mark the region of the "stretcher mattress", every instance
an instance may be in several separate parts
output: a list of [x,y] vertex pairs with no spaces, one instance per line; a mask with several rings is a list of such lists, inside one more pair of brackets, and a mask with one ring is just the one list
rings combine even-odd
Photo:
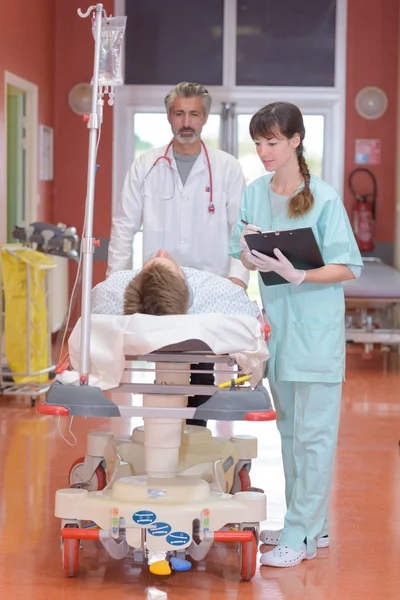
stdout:
[[[90,365],[90,373],[89,384],[98,386],[103,390],[115,388],[120,384],[125,366],[126,356],[145,355],[165,347],[190,340],[199,340],[208,346],[213,354],[230,356],[239,364],[245,373],[252,373],[251,383],[255,385],[264,375],[264,362],[270,357],[260,323],[252,316],[228,316],[220,314],[211,314],[168,316],[135,315],[130,316],[91,315]],[[57,378],[63,383],[78,383],[81,342],[80,338],[81,320],[79,320],[72,332],[69,341],[70,359],[73,371],[68,371]]]
[[400,299],[400,271],[379,261],[365,261],[363,269],[359,278],[354,280],[344,282],[344,289],[345,297],[349,299],[356,298],[370,298],[393,299],[393,300]]

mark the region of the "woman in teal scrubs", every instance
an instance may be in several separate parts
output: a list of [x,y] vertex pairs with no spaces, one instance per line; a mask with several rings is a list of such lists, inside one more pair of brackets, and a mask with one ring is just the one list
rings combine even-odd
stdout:
[[[230,241],[230,255],[241,260],[247,268],[261,272],[277,272],[288,284],[265,286],[259,274],[259,283],[262,302],[273,332],[269,342],[271,357],[267,364],[267,373],[277,413],[277,425],[281,436],[287,510],[282,531],[262,531],[261,541],[277,547],[261,556],[261,563],[268,566],[285,567],[297,565],[304,559],[316,557],[317,548],[329,545],[328,520],[328,505],[333,476],[340,411],[341,394],[345,368],[344,294],[341,282],[359,277],[363,263],[343,204],[337,192],[327,183],[311,175],[303,154],[304,127],[302,114],[296,105],[277,101],[262,108],[251,119],[250,134],[256,145],[257,152],[266,170],[273,173],[261,177],[248,186],[243,196],[240,214]],[[274,259],[249,249],[244,236],[259,231],[273,231],[311,227],[321,252],[325,266],[307,271],[298,270],[276,249]]]

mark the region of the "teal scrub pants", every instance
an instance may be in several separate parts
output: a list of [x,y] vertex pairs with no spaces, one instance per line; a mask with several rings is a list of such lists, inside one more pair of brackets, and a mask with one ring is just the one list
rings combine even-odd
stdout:
[[279,543],[297,551],[306,539],[308,554],[316,552],[316,538],[328,534],[328,507],[333,477],[340,412],[342,383],[270,382],[277,415],[277,426],[281,436],[282,454],[285,479],[285,493],[287,509]]

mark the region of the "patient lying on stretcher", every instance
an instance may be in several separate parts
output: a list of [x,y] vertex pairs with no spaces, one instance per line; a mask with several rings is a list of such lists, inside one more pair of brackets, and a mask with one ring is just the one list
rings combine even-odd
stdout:
[[219,313],[227,315],[247,315],[258,318],[260,314],[256,304],[249,299],[243,288],[222,277],[208,272],[186,267],[180,267],[164,250],[160,250],[155,257],[148,260],[140,271],[118,271],[111,274],[107,280],[95,286],[92,292],[92,314],[130,315],[138,313],[156,315]]

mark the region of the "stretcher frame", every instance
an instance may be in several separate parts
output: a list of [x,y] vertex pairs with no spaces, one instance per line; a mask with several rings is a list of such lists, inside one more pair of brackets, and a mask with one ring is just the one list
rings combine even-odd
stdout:
[[[69,576],[76,575],[78,568],[78,556],[81,539],[100,540],[111,556],[122,559],[133,548],[142,558],[156,552],[186,556],[187,551],[194,560],[204,559],[213,541],[238,543],[240,577],[248,581],[255,574],[259,527],[259,523],[266,518],[266,496],[260,492],[240,492],[230,495],[221,490],[211,491],[208,483],[200,479],[169,476],[177,471],[176,440],[184,418],[215,418],[233,421],[235,417],[251,420],[270,420],[276,416],[270,408],[268,392],[262,387],[238,389],[232,384],[231,389],[215,389],[211,386],[189,386],[189,365],[197,361],[214,363],[222,360],[205,349],[186,350],[172,353],[180,369],[160,370],[162,378],[150,391],[145,384],[123,384],[113,391],[142,393],[146,411],[144,419],[161,422],[164,428],[147,427],[147,446],[155,445],[157,452],[163,442],[163,451],[146,456],[146,477],[127,477],[113,481],[102,491],[89,492],[79,487],[72,487],[56,491],[55,515],[61,519],[62,558],[65,573]],[[46,402],[39,406],[40,413],[62,416],[132,416],[138,414],[134,407],[118,407],[98,388],[89,386],[90,321],[93,256],[96,241],[93,236],[93,223],[95,164],[98,136],[102,112],[97,92],[99,77],[99,54],[103,5],[97,4],[84,13],[79,9],[78,14],[85,18],[94,10],[95,50],[92,89],[92,109],[88,119],[89,137],[88,171],[84,234],[82,238],[81,251],[83,262],[80,365],[78,386],[55,383],[49,389]],[[213,391],[210,399],[199,408],[186,409],[187,395],[208,394]],[[141,357],[163,365],[170,364],[171,355],[160,350],[155,354]],[[176,531],[169,534],[154,534],[152,524],[157,518],[158,524]],[[160,415],[159,397],[168,406],[168,416],[163,419]],[[82,524],[89,519],[99,527],[89,532]],[[173,438],[174,447],[170,447],[164,429],[175,432]],[[235,531],[222,530],[227,523],[238,525]],[[163,493],[153,497],[154,489],[162,488]],[[154,431],[159,431],[162,439],[158,441]],[[249,406],[243,407],[245,400],[250,400]],[[149,521],[149,512],[155,518]],[[160,471],[162,476],[154,477]],[[226,363],[228,356],[222,358]]]
[[[145,486],[162,487],[166,497],[164,505],[161,498],[137,500],[130,488],[143,489],[143,477],[130,477],[126,465],[118,463],[110,475],[108,484],[104,490],[90,492],[86,489],[92,475],[101,464],[105,453],[101,450],[93,450],[85,456],[80,485],[56,491],[55,515],[61,519],[63,563],[66,574],[72,576],[77,573],[79,544],[82,539],[94,539],[101,541],[111,556],[122,559],[133,547],[135,559],[152,557],[152,553],[201,560],[206,556],[214,541],[237,543],[239,551],[239,571],[242,579],[250,580],[256,571],[256,556],[260,522],[266,519],[266,498],[262,491],[237,491],[231,495],[222,488],[224,463],[216,460],[214,491],[207,491],[204,481],[194,478],[177,476],[164,478],[148,475]],[[261,384],[254,389],[248,386],[235,386],[233,380],[230,389],[220,389],[214,386],[188,386],[191,363],[233,363],[228,355],[215,356],[201,341],[190,340],[186,343],[163,348],[150,354],[126,357],[130,364],[135,360],[155,363],[157,376],[167,381],[156,381],[155,385],[143,383],[125,383],[112,390],[113,393],[142,393],[148,402],[181,398],[183,402],[179,408],[163,408],[159,406],[131,407],[116,406],[98,387],[56,384],[51,385],[46,403],[40,405],[39,413],[63,416],[141,416],[146,420],[155,418],[161,422],[189,418],[205,419],[266,421],[276,419],[268,392]],[[157,537],[151,534],[152,523],[133,524],[127,515],[143,513],[148,510],[161,523],[178,531],[176,540],[169,536]],[[243,450],[237,469],[249,464],[254,457],[255,437],[239,443]],[[210,399],[198,408],[184,408],[187,394],[194,395],[212,394]],[[178,484],[186,501],[170,502],[167,498]],[[81,524],[90,517],[100,529],[89,533]],[[237,531],[226,531],[223,526],[228,522],[235,525]],[[111,515],[118,515],[117,521],[112,525]],[[81,402],[84,389],[86,394],[85,403]],[[126,373],[132,373],[132,367],[127,366]],[[160,460],[160,455],[154,453],[155,461]],[[103,441],[95,439],[97,446]],[[177,522],[176,513],[180,515]]]

